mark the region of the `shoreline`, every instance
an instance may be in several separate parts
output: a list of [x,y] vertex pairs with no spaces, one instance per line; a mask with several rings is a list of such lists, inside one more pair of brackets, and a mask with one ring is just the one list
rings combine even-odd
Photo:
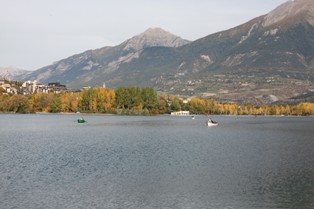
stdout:
[[159,114],[149,115],[145,115],[137,114],[139,115],[133,114],[135,115],[122,114],[102,113],[86,113],[78,112],[80,113],[64,112],[55,113],[45,112],[25,113],[15,113],[9,112],[5,113],[0,111],[0,115],[48,115],[82,115],[101,116],[162,116],[181,117],[190,117],[195,116],[195,117],[199,116],[206,117],[212,117],[216,116],[227,117],[236,117],[234,118],[247,117],[257,118],[264,117],[276,117],[281,118],[294,117],[292,118],[301,117],[310,117],[308,118],[314,117],[314,115],[304,115],[306,116],[300,115],[238,115],[222,114],[204,115],[200,115],[192,114],[185,116],[174,116],[170,114]]

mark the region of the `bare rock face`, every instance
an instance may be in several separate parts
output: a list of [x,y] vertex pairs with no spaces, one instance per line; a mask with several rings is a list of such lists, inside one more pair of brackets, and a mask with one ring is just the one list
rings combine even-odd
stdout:
[[266,27],[280,22],[281,21],[295,21],[300,20],[301,17],[303,19],[302,20],[307,22],[313,26],[314,26],[314,0],[291,0],[287,2],[278,7],[266,15],[264,21],[265,19],[263,26]]
[[149,28],[149,29],[142,33],[130,39],[123,43],[124,47],[124,50],[132,49],[139,50],[148,47],[158,46],[169,47],[178,47],[186,44],[190,42],[170,33],[165,31],[160,28]]

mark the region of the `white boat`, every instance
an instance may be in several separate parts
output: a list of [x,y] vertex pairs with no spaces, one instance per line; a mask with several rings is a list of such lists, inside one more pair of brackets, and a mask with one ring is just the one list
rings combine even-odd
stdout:
[[210,118],[207,122],[207,126],[209,127],[213,126],[217,126],[218,124],[218,122],[214,121],[211,119]]

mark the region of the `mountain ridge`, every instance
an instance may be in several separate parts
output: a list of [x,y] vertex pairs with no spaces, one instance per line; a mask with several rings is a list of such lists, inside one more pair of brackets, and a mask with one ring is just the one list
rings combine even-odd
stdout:
[[130,50],[128,49],[138,50],[143,49],[149,47],[156,46],[177,47],[179,47],[186,44],[190,42],[168,32],[160,28],[150,28],[148,29],[142,33],[131,38],[121,44],[122,45],[124,46],[123,50]]
[[[144,31],[144,32],[129,39],[116,46],[108,47],[108,46],[93,50],[88,50],[82,53],[74,55],[56,62],[53,64],[39,69],[30,74],[25,77],[22,76],[18,79],[27,80],[36,80],[42,82],[52,82],[55,80],[66,83],[73,87],[78,87],[75,80],[71,85],[70,77],[74,77],[71,79],[77,80],[88,85],[90,80],[99,78],[98,77],[97,73],[103,74],[104,73],[109,73],[115,71],[121,63],[130,61],[137,58],[142,50],[148,47],[152,47],[156,46],[163,47],[175,47],[183,45],[190,42],[163,30],[159,28],[151,28]],[[54,77],[51,80],[50,77]],[[90,75],[86,75],[90,73]]]
[[290,22],[294,22],[297,19],[302,18],[304,22],[305,21],[314,26],[314,1],[310,0],[290,0],[276,8],[265,16],[265,21],[263,25],[265,27],[270,26],[284,20],[290,20]]
[[[266,103],[289,99],[313,90],[314,77],[313,73],[314,65],[314,28],[312,24],[312,15],[307,13],[312,10],[313,2],[306,0],[297,0],[284,3],[267,14],[253,19],[245,23],[230,29],[212,34],[191,42],[185,42],[180,45],[170,44],[177,39],[182,41],[179,37],[172,35],[160,29],[150,29],[114,47],[105,47],[95,50],[91,50],[78,54],[36,71],[28,78],[45,82],[59,81],[73,88],[78,88],[83,85],[100,86],[105,82],[109,88],[115,88],[122,85],[152,86],[159,91],[188,96],[197,95],[203,97],[209,96],[226,101],[236,101],[258,103]],[[161,44],[156,40],[159,35],[157,31],[161,31],[168,40]],[[302,10],[297,6],[303,3],[307,5],[302,5]],[[290,11],[283,16],[284,11]]]
[[30,73],[32,71],[29,71],[13,67],[0,67],[0,77],[4,78],[5,79],[9,79],[9,80],[13,79],[18,76],[22,75],[26,75]]

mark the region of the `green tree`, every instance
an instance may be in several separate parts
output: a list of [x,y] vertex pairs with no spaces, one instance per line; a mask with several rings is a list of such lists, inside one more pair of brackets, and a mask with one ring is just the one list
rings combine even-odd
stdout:
[[9,96],[7,95],[1,95],[0,93],[0,112],[6,112],[10,111],[8,109],[9,104],[8,106]]
[[91,89],[87,89],[89,90],[85,90],[81,92],[81,99],[79,105],[80,110],[83,112],[91,112],[92,110],[93,105],[92,104],[92,100],[94,99],[93,97],[94,93],[93,91],[95,90]]
[[11,112],[16,113],[24,113],[28,112],[28,106],[27,99],[26,97],[22,95],[15,94],[9,98],[8,106],[8,110]]
[[60,95],[53,95],[50,102],[50,112],[55,113],[56,113],[60,112],[62,108]]
[[143,103],[143,108],[150,110],[154,110],[157,109],[158,99],[156,91],[152,88],[143,88],[141,91],[141,100]]
[[141,91],[139,87],[119,87],[116,91],[116,104],[117,108],[127,109],[131,109],[135,107],[139,107],[142,103],[141,96]]
[[167,113],[170,114],[170,106],[167,102],[168,95],[167,97],[167,95],[162,95],[158,97],[158,105],[157,103],[158,112],[159,114],[163,114]]
[[179,98],[177,97],[171,96],[173,97],[170,97],[171,102],[170,109],[172,111],[181,111],[181,103]]

